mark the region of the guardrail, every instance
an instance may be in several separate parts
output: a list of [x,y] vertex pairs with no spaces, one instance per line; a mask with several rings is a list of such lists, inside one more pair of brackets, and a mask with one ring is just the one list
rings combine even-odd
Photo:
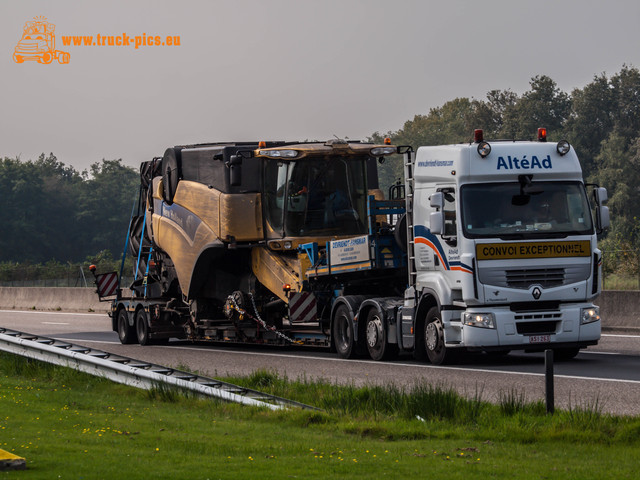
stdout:
[[8,329],[0,328],[0,350],[53,364],[72,368],[93,375],[106,378],[116,382],[144,389],[153,389],[163,384],[230,402],[276,410],[293,407],[305,409],[320,410],[314,407],[290,400],[195,374],[122,356],[76,344]]

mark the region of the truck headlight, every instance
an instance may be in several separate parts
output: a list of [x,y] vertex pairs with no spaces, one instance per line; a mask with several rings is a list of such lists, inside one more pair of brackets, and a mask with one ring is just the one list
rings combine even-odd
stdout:
[[495,329],[494,317],[492,313],[488,313],[464,312],[463,315],[463,321],[464,325],[476,327],[485,328]]
[[586,324],[598,321],[600,320],[599,309],[598,305],[593,307],[581,309],[581,324]]

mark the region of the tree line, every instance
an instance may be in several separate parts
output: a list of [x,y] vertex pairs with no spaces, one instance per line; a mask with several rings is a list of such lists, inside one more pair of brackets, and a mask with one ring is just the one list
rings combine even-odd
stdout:
[[36,161],[5,158],[0,161],[0,262],[42,263],[52,260],[60,262],[78,262],[100,253],[119,258],[124,245],[124,240],[133,203],[137,197],[139,185],[139,173],[134,169],[123,165],[121,160],[104,160],[81,172],[61,162],[52,153],[48,156],[41,154]]
[[[547,76],[541,75],[531,78],[529,90],[519,95],[510,90],[493,90],[488,92],[485,99],[457,98],[405,122],[400,130],[383,133],[377,132],[368,139],[377,143],[383,141],[384,137],[390,137],[393,144],[418,146],[472,142],[474,129],[484,129],[484,139],[533,140],[539,127],[547,128],[549,141],[569,140],[577,152],[586,181],[608,188],[612,225],[601,245],[608,253],[638,251],[640,244],[640,229],[637,221],[640,215],[640,72],[636,67],[624,66],[619,72],[609,77],[605,74],[595,75],[590,83],[569,93],[560,90],[555,81]],[[388,162],[381,166],[382,177],[387,179],[387,186],[395,179],[403,177],[401,162]],[[624,268],[637,269],[637,255],[633,255],[634,261],[609,262]]]

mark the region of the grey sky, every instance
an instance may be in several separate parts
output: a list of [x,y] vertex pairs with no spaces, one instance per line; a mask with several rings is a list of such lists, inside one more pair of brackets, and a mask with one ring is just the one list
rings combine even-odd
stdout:
[[[589,83],[597,73],[616,74],[624,64],[640,67],[640,3],[636,0],[610,0],[602,3],[571,0],[502,1],[264,0],[166,1],[0,1],[0,156],[36,159],[41,152],[53,152],[59,160],[80,170],[103,159],[121,158],[130,167],[161,153],[170,145],[209,141],[326,139],[335,136],[362,139],[377,131],[398,130],[405,121],[457,97],[483,98],[490,89],[511,89],[519,94],[527,90],[532,76],[547,74],[566,92]],[[56,25],[57,49],[70,52],[70,64],[15,63],[11,58],[25,22],[40,14]],[[180,47],[62,46],[62,35],[180,35]]]

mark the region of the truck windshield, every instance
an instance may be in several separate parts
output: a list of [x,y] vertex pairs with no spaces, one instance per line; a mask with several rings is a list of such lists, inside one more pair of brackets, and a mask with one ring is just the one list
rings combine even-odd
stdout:
[[464,185],[461,189],[462,222],[464,235],[469,238],[496,238],[559,237],[571,235],[593,234],[593,226],[590,208],[583,185],[578,182],[536,182],[524,187],[518,182],[513,183],[477,184]]
[[335,235],[366,234],[366,187],[365,164],[366,158],[348,159],[338,156],[328,156],[321,158],[313,158],[287,162],[269,160],[265,162],[264,190],[266,217],[271,227],[277,231],[281,231],[283,236]]

